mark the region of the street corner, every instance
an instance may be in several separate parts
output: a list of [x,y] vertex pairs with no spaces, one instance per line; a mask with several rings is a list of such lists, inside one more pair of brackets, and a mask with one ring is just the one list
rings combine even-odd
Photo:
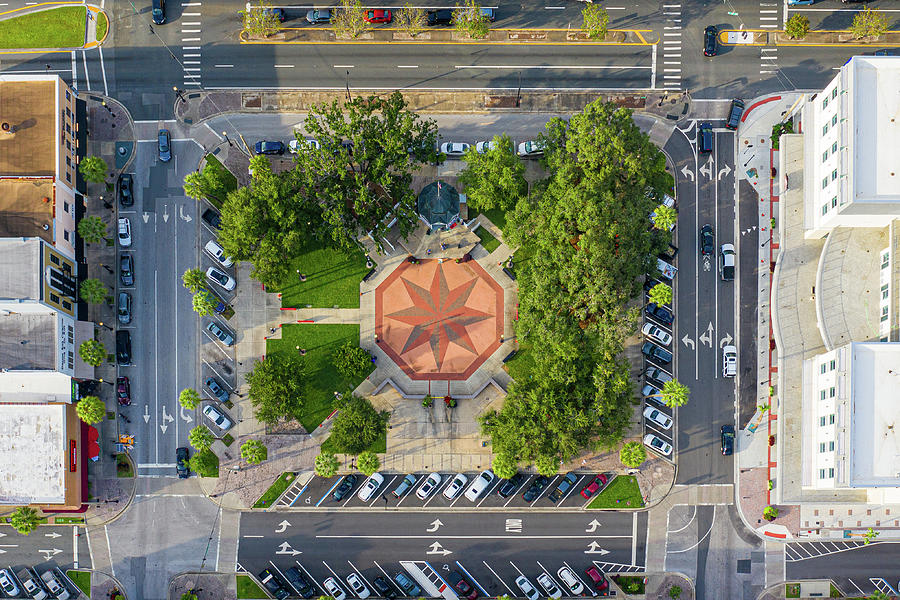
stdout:
[[676,597],[682,600],[694,600],[695,596],[695,589],[693,580],[685,575],[677,572],[667,572],[659,574],[649,574],[646,578],[645,590],[646,590],[645,600],[669,600]]

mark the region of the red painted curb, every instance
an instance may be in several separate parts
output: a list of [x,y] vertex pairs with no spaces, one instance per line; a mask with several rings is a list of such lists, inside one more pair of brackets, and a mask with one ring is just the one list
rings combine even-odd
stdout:
[[772,533],[767,531],[763,533],[767,536],[781,539],[785,539],[787,538],[787,534],[782,534]]
[[741,121],[743,123],[752,110],[761,105],[774,101],[780,100],[782,96],[775,96],[758,102],[752,105],[747,109],[745,111],[742,116]]
[[310,320],[299,320],[296,322],[301,323],[314,323],[314,320],[308,319]]
[[296,308],[289,308],[281,307],[280,310],[282,311],[295,310],[299,310]]

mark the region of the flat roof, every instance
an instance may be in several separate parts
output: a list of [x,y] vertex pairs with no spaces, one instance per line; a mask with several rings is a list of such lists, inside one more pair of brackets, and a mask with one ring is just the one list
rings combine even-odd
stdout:
[[876,487],[881,486],[900,487],[900,343],[850,343],[851,362],[849,374],[851,399],[850,432],[850,486],[855,487]]
[[850,64],[852,83],[851,131],[853,154],[852,200],[875,202],[897,202],[900,198],[900,170],[897,165],[896,150],[900,145],[900,124],[897,117],[900,112],[900,57],[855,56]]
[[56,131],[57,82],[53,77],[28,80],[0,80],[0,122],[9,124],[10,132],[0,132],[0,175],[39,176],[51,176],[55,174],[57,162],[56,150],[59,138]]
[[21,238],[0,238],[0,299],[21,300],[33,300],[37,301],[41,299],[41,276],[40,272],[41,258],[41,241],[36,238],[25,239]]
[[0,404],[0,464],[4,465],[0,471],[0,504],[11,505],[36,504],[60,504],[65,501],[66,445],[66,406],[59,404],[44,405],[36,404]]
[[57,370],[57,314],[41,306],[47,312],[20,312],[0,311],[0,369],[17,370]]
[[0,238],[29,237],[39,237],[48,242],[53,243],[54,182],[52,178],[8,178],[0,177]]

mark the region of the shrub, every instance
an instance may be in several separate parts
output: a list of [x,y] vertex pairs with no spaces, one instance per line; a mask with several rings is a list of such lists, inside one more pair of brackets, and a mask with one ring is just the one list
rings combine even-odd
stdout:
[[336,457],[331,452],[321,452],[315,459],[315,464],[314,469],[315,473],[321,477],[328,478],[332,477],[336,474],[340,464]]
[[370,451],[365,451],[360,453],[357,459],[357,466],[361,473],[365,474],[366,476],[370,476],[374,473],[377,472],[380,467],[380,461],[377,455]]

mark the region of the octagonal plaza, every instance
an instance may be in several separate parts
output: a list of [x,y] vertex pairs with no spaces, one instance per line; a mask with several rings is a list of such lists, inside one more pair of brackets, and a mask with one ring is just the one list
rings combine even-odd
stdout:
[[475,259],[460,263],[452,260],[426,259],[416,263],[402,261],[375,288],[375,335],[380,349],[412,380],[460,381],[469,379],[481,365],[502,346],[504,331],[504,289]]

